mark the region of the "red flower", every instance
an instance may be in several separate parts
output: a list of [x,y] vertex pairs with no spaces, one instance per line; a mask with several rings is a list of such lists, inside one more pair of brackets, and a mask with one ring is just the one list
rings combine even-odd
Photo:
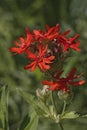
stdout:
[[57,38],[59,34],[59,24],[55,24],[57,25],[53,27],[49,27],[47,24],[46,27],[47,31],[39,30],[33,30],[34,36],[35,34],[35,39],[38,41],[48,40],[46,41],[51,40],[52,40]]
[[32,34],[27,30],[29,29],[26,29],[26,40],[24,39],[25,38],[19,37],[20,42],[21,42],[21,44],[18,42],[16,41],[14,42],[16,46],[19,46],[17,47],[12,47],[11,46],[10,51],[16,53],[17,54],[21,54],[25,52],[27,48],[29,48],[33,38]]
[[26,69],[31,69],[29,70],[34,71],[35,70],[38,65],[39,67],[42,71],[46,71],[46,70],[50,69],[50,68],[49,64],[53,62],[51,61],[56,57],[52,56],[48,56],[50,57],[46,56],[48,47],[47,45],[44,49],[43,44],[39,44],[38,48],[38,52],[36,51],[34,55],[31,51],[27,51],[26,54],[27,52],[27,58],[30,58],[28,59],[33,60],[33,62],[29,64],[24,67]]
[[59,43],[63,45],[63,52],[67,51],[70,47],[71,48],[77,51],[80,51],[79,44],[80,46],[80,42],[79,41],[75,42],[75,41],[79,36],[79,34],[77,34],[72,38],[67,38],[62,35],[59,36],[58,41],[61,42]]
[[77,86],[83,85],[85,82],[85,80],[75,81],[76,78],[76,80],[81,77],[81,74],[80,74],[76,76],[75,74],[76,72],[76,68],[72,69],[68,76],[65,78],[60,78],[60,77],[62,73],[63,72],[58,73],[55,77],[54,75],[55,81],[48,81],[46,80],[42,82],[44,85],[48,85],[51,87],[48,89],[53,91],[54,90],[59,90],[68,91],[66,92],[70,91],[68,87],[68,85]]

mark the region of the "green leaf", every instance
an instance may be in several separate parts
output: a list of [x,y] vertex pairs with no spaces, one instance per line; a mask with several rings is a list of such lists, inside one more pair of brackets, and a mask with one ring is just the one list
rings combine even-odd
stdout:
[[74,111],[70,111],[72,112],[68,112],[64,113],[64,115],[60,118],[65,119],[72,119],[80,117],[79,116],[79,114]]
[[22,90],[18,90],[21,92],[21,96],[25,99],[25,101],[31,105],[32,105],[32,106],[38,115],[43,117],[44,116],[49,112],[47,108],[44,103],[40,100],[39,101],[36,97],[35,99],[35,95],[34,97],[33,95]]
[[28,114],[22,119],[19,129],[18,127],[18,130],[24,130],[24,129],[28,124],[30,122],[30,118]]
[[17,130],[37,130],[38,126],[38,120],[39,120],[38,116],[35,111],[33,111],[30,116],[29,118],[29,115],[26,115],[24,119],[21,124],[20,128]]
[[25,128],[24,130],[37,130],[38,124],[38,114],[37,116],[36,112],[32,112],[30,122]]
[[81,117],[87,117],[87,114],[83,115],[79,116]]
[[7,130],[9,130],[8,119],[8,110],[7,106],[8,92],[7,85],[3,86],[0,90],[0,129]]
[[36,101],[37,105],[33,107],[35,108],[35,110],[39,116],[44,117],[46,117],[46,115],[49,115],[49,112],[47,108],[43,102],[41,101],[36,100],[38,101]]

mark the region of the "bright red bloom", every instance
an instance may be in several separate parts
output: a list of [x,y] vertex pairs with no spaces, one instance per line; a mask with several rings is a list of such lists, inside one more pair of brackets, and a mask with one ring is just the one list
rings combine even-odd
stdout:
[[59,90],[68,91],[66,92],[70,91],[68,87],[68,85],[77,86],[83,85],[85,82],[85,80],[75,81],[76,78],[76,80],[81,77],[81,74],[80,74],[76,76],[75,74],[76,72],[76,68],[72,69],[68,76],[65,78],[60,78],[60,77],[62,73],[63,72],[58,73],[55,77],[54,75],[55,81],[48,81],[46,80],[42,82],[44,85],[48,85],[51,87],[48,89],[53,91],[54,90]]
[[55,24],[57,25],[53,27],[49,27],[47,24],[46,27],[47,31],[39,30],[33,30],[34,36],[35,34],[35,39],[38,41],[48,40],[46,41],[51,40],[52,40],[57,38],[59,34],[59,26],[60,28],[59,24]]
[[52,63],[52,60],[56,57],[52,56],[48,56],[50,57],[46,56],[48,47],[47,44],[45,48],[44,48],[43,44],[39,44],[38,49],[38,53],[37,50],[34,54],[30,51],[25,52],[27,53],[27,58],[30,58],[28,59],[33,60],[33,62],[29,64],[24,67],[26,69],[31,69],[29,70],[34,71],[35,70],[38,65],[39,67],[42,71],[46,71],[46,70],[50,69],[50,65],[48,64]]
[[30,47],[33,37],[31,33],[27,30],[26,31],[26,39],[25,39],[21,37],[19,37],[19,39],[21,43],[21,45],[19,42],[15,41],[14,42],[16,46],[19,46],[17,47],[12,47],[11,46],[10,51],[16,53],[17,54],[21,54],[25,52],[27,48],[28,49]]
[[80,41],[76,41],[75,43],[75,41],[79,36],[79,34],[77,34],[72,38],[67,38],[61,35],[59,36],[58,41],[61,42],[59,43],[63,45],[63,52],[67,51],[70,47],[71,48],[77,51],[80,51],[79,44],[80,46]]

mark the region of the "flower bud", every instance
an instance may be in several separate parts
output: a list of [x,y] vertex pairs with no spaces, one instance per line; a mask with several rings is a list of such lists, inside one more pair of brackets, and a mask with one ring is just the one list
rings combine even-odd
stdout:
[[72,97],[72,94],[62,90],[60,91],[58,91],[58,95],[60,100],[66,101],[70,101]]
[[49,88],[46,84],[45,86],[44,84],[43,89],[38,88],[36,91],[36,94],[38,98],[45,102],[47,97],[48,97],[49,93],[48,87]]

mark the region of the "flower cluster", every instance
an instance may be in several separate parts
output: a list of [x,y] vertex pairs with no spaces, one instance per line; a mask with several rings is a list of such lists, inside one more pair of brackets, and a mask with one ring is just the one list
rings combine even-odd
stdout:
[[63,71],[62,71],[55,76],[53,76],[54,81],[46,81],[48,80],[43,81],[43,84],[51,86],[51,87],[48,89],[53,91],[54,90],[61,90],[69,92],[70,90],[69,91],[68,85],[77,86],[79,86],[85,83],[85,80],[76,81],[81,77],[81,74],[75,75],[76,72],[76,68],[73,68],[69,74],[66,78],[60,78],[61,75]]
[[78,81],[72,81],[75,79],[79,77],[80,77],[80,75],[74,76],[76,71],[75,67],[66,78],[61,78],[62,71],[60,65],[63,64],[62,59],[70,49],[74,49],[76,51],[80,51],[79,45],[80,43],[81,42],[77,40],[79,36],[79,34],[77,34],[73,37],[66,36],[70,33],[70,30],[68,30],[62,33],[60,31],[60,26],[59,24],[55,24],[57,25],[53,27],[48,27],[50,26],[46,25],[46,31],[42,30],[33,30],[31,33],[27,27],[26,31],[26,35],[25,38],[21,37],[19,37],[19,42],[16,41],[14,42],[16,46],[10,48],[10,51],[16,54],[24,54],[27,59],[28,59],[29,63],[26,65],[25,65],[24,69],[28,69],[32,71],[34,71],[38,66],[43,73],[45,73],[46,72],[51,74],[52,76],[52,81],[44,81],[42,82],[44,83],[42,84],[52,86],[48,89],[51,90],[60,90],[69,91],[69,88],[66,86],[71,85],[76,86],[84,84],[85,81],[84,80]]

